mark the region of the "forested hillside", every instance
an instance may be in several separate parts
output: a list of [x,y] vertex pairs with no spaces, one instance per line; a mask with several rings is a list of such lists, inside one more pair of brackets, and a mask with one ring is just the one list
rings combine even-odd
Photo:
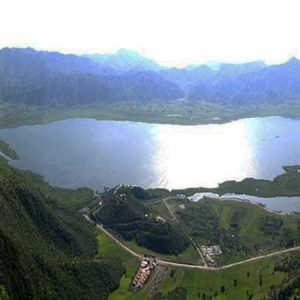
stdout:
[[138,245],[159,253],[177,255],[185,250],[189,246],[190,241],[178,226],[163,219],[159,216],[159,212],[149,208],[145,203],[150,199],[148,192],[140,188],[123,186],[119,186],[106,192],[102,198],[102,205],[98,208],[93,216],[95,220],[104,224],[105,226],[114,231],[127,241],[134,241]]
[[6,295],[11,299],[107,299],[109,292],[116,288],[123,271],[121,264],[118,260],[106,260],[100,261],[94,259],[98,251],[93,226],[87,223],[81,215],[66,208],[57,202],[50,194],[46,196],[25,177],[17,171],[7,166],[5,162],[1,161],[0,166],[0,279],[1,295]]

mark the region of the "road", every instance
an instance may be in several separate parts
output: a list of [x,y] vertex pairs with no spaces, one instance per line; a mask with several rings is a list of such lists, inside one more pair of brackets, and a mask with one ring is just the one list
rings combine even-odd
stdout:
[[206,266],[207,268],[207,264],[200,249],[196,243],[196,241],[195,243],[192,237],[191,237],[186,229],[183,224],[181,224],[172,210],[169,206],[167,202],[167,200],[171,199],[173,197],[166,197],[162,199],[162,201],[168,210],[170,214],[174,220],[183,230],[186,233],[190,240],[192,244],[196,250],[200,257],[205,267]]
[[100,225],[89,218],[89,216],[85,214],[82,215],[88,220],[88,221],[93,223],[96,224],[97,228],[98,228],[105,233],[108,237],[116,242],[119,246],[132,255],[138,258],[138,259],[142,259],[143,257],[143,255],[139,254],[132,250],[120,241],[107,230],[101,225]]
[[[162,265],[187,268],[193,269],[197,269],[213,271],[218,271],[227,269],[243,264],[254,261],[268,258],[280,255],[291,252],[300,251],[300,246],[291,248],[282,250],[267,254],[247,259],[220,267],[210,267],[206,265],[202,266],[203,265],[190,264],[178,263],[160,259],[157,260],[158,264]],[[142,259],[143,255],[136,252],[131,249],[119,240],[103,227],[103,226],[96,223],[90,219],[88,215],[84,214],[82,215],[90,222],[95,223],[97,227],[105,233],[108,237],[116,242],[119,246],[132,255],[138,259]]]

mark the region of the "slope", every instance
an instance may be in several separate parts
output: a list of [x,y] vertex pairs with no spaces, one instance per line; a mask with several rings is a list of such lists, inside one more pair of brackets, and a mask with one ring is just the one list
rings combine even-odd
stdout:
[[177,255],[185,250],[189,246],[190,242],[182,230],[176,225],[169,222],[158,215],[158,211],[149,208],[146,204],[148,196],[140,192],[136,192],[137,189],[142,190],[141,188],[124,186],[119,186],[104,193],[101,200],[101,206],[97,208],[96,212],[93,216],[96,221],[101,223],[121,236],[125,240],[134,242],[139,246],[144,247],[156,252],[164,254],[170,254]]
[[93,229],[89,224],[85,223],[80,215],[68,210],[62,206],[54,199],[45,195],[31,185],[25,176],[11,168],[1,161],[0,166],[0,283],[6,291],[10,299],[107,299],[109,293],[119,285],[119,279],[123,272],[120,262],[115,260],[95,260],[94,258],[97,253],[97,244]]

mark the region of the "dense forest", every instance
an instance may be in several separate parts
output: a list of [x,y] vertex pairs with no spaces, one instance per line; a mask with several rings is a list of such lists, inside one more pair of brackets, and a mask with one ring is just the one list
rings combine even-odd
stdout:
[[42,190],[37,188],[20,172],[13,169],[1,160],[0,165],[0,291],[1,299],[88,299],[107,299],[109,292],[117,288],[119,284],[119,280],[124,270],[121,264],[118,260],[105,259],[100,261],[95,259],[98,249],[93,226],[87,223],[79,213],[67,208],[54,198],[55,193],[45,195]]
[[139,245],[159,253],[170,254],[177,255],[187,248],[190,242],[186,236],[178,226],[159,217],[158,212],[152,210],[147,207],[146,202],[152,197],[157,197],[156,195],[148,192],[140,188],[136,187],[119,186],[106,192],[103,196],[103,205],[97,209],[94,215],[95,221],[99,221],[107,227],[120,235],[123,239],[136,242]]

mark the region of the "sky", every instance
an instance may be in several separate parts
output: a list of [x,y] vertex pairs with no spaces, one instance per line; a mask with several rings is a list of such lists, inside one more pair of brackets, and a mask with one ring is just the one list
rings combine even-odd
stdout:
[[286,60],[292,56],[300,57],[300,19],[299,15],[300,7],[300,0],[160,0],[0,0],[0,47],[32,47],[45,50],[54,50],[66,53],[110,53],[122,48],[132,49],[154,59],[163,65],[174,66],[181,66],[192,64],[220,62],[241,62],[257,60],[263,60],[268,63],[279,63]]

